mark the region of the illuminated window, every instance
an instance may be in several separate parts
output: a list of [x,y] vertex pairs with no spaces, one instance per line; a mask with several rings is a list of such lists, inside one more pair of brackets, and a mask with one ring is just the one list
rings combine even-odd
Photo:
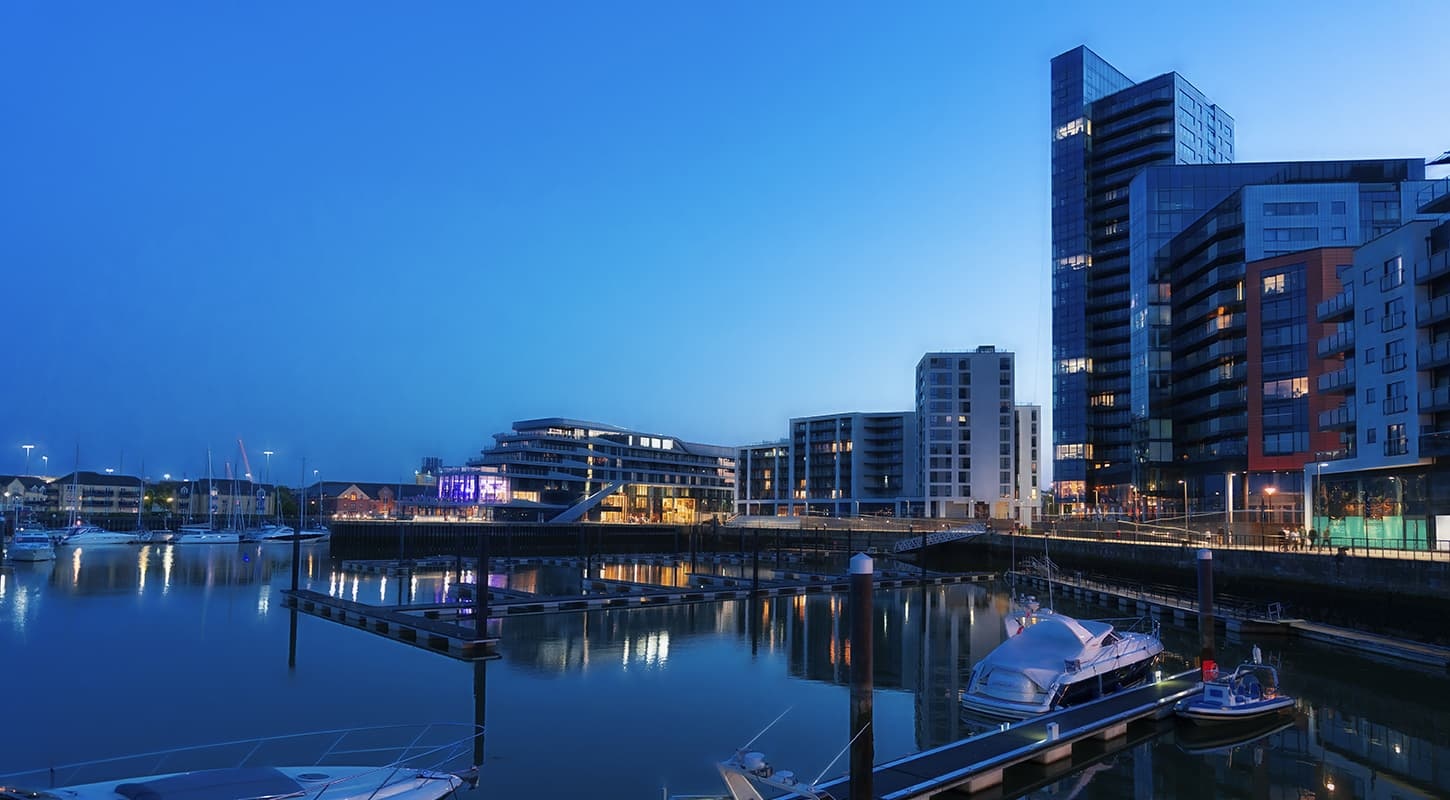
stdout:
[[1286,289],[1284,273],[1279,275],[1264,276],[1262,280],[1263,285],[1262,294],[1266,295],[1283,293]]
[[1056,128],[1054,135],[1054,140],[1060,140],[1068,137],[1085,133],[1091,133],[1090,121],[1080,117]]
[[1091,363],[1089,359],[1083,358],[1060,359],[1057,364],[1057,372],[1060,374],[1071,374],[1082,372],[1091,371]]

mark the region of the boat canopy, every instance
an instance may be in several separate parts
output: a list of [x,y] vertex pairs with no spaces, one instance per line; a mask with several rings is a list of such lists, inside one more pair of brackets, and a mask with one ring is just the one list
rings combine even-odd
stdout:
[[1051,685],[1071,663],[1085,664],[1096,657],[1106,636],[1114,630],[1112,624],[1095,621],[1082,621],[1059,615],[1045,616],[992,651],[984,660],[987,669],[1004,669],[1019,672],[1043,689]]
[[123,783],[116,786],[116,793],[130,800],[242,800],[246,798],[282,797],[301,794],[304,790],[296,781],[274,768],[244,767],[190,772],[138,782]]

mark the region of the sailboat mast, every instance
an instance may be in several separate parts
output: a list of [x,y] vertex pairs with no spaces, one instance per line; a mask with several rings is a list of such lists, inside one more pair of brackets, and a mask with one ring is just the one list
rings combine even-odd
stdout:
[[208,494],[207,498],[208,512],[208,530],[214,529],[214,522],[215,502],[212,455],[209,448],[207,452],[208,472]]

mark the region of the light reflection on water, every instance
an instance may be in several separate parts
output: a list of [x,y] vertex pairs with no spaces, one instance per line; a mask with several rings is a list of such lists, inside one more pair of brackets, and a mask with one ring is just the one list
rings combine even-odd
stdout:
[[[288,614],[271,614],[278,590],[291,584],[291,548],[219,546],[76,549],[53,564],[17,564],[0,582],[0,653],[20,653],[29,691],[7,693],[7,714],[27,721],[27,735],[0,750],[0,772],[168,746],[354,725],[469,720],[473,707],[471,667],[329,622],[302,618],[297,671],[286,668]],[[776,765],[814,776],[845,745],[849,668],[844,599],[813,595],[635,610],[526,616],[494,621],[504,658],[489,665],[488,754],[482,785],[490,795],[642,797],[719,788],[710,760],[724,756],[788,706],[796,708],[760,742]],[[1171,735],[1135,745],[1040,791],[1044,796],[1299,797],[1302,789],[1340,797],[1433,797],[1450,793],[1450,682],[1441,676],[1366,662],[1312,644],[1261,642],[1268,658],[1281,660],[1287,687],[1302,700],[1295,724],[1250,748],[1191,754]],[[974,585],[879,592],[875,600],[876,752],[879,761],[956,740],[967,733],[956,709],[965,671],[1001,641],[1005,595]],[[416,602],[444,602],[461,577],[439,571],[402,578],[342,572],[319,547],[308,547],[300,572],[303,587],[395,603],[400,583]],[[581,569],[521,566],[490,572],[488,584],[501,590],[579,593]],[[595,574],[611,580],[683,585],[687,571],[679,565],[595,565]],[[1169,629],[1164,635],[1172,672],[1197,648],[1192,631]],[[747,577],[741,565],[700,565],[702,572]],[[1247,644],[1226,643],[1222,662],[1246,655]],[[1060,604],[1067,613],[1104,617],[1104,611]],[[561,753],[572,768],[558,769]],[[126,735],[112,733],[124,719]]]

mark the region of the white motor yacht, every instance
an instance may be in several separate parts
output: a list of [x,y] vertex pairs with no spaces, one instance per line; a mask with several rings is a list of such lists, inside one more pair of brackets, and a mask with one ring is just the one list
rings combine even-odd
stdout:
[[268,524],[263,526],[248,537],[248,540],[264,543],[291,543],[295,540],[299,540],[304,543],[327,540],[328,532],[324,530],[305,529],[299,532],[289,525]]
[[178,533],[170,542],[174,545],[210,544],[238,544],[241,540],[241,534],[234,530],[214,530],[204,526],[182,526]]
[[7,549],[7,553],[11,561],[18,562],[37,562],[53,560],[56,556],[50,536],[43,530],[22,530],[16,532],[15,537]]
[[137,533],[108,531],[93,525],[86,525],[70,529],[69,533],[64,538],[60,544],[67,546],[122,545],[136,544],[140,542],[140,537]]
[[964,711],[998,719],[1021,719],[1079,703],[1140,683],[1146,678],[1164,646],[1154,634],[1118,631],[1110,622],[1075,619],[1060,613],[1039,616],[1038,620],[1001,644],[974,666],[961,701]]
[[[466,765],[478,733],[470,733],[461,740],[429,745],[407,738],[396,746],[378,748],[364,734],[391,729],[356,729],[219,744],[204,748],[187,748],[116,759],[60,766],[13,776],[0,776],[0,800],[254,800],[262,798],[288,798],[292,800],[415,800],[442,800],[476,784],[476,768],[457,769]],[[304,737],[331,738],[342,746],[298,758],[294,766],[264,766],[249,763],[261,753],[294,753],[294,746],[306,743]],[[221,763],[229,755],[233,766],[142,774],[138,776],[98,778],[129,766],[194,765]],[[455,728],[451,735],[482,730],[475,726],[427,726],[424,733],[439,727]],[[27,787],[49,784],[52,773],[60,787],[37,789]],[[249,753],[239,766],[235,763],[238,752]],[[85,783],[68,783],[72,776],[84,776]],[[389,764],[370,764],[389,757],[395,757]],[[420,726],[394,726],[417,731]]]

